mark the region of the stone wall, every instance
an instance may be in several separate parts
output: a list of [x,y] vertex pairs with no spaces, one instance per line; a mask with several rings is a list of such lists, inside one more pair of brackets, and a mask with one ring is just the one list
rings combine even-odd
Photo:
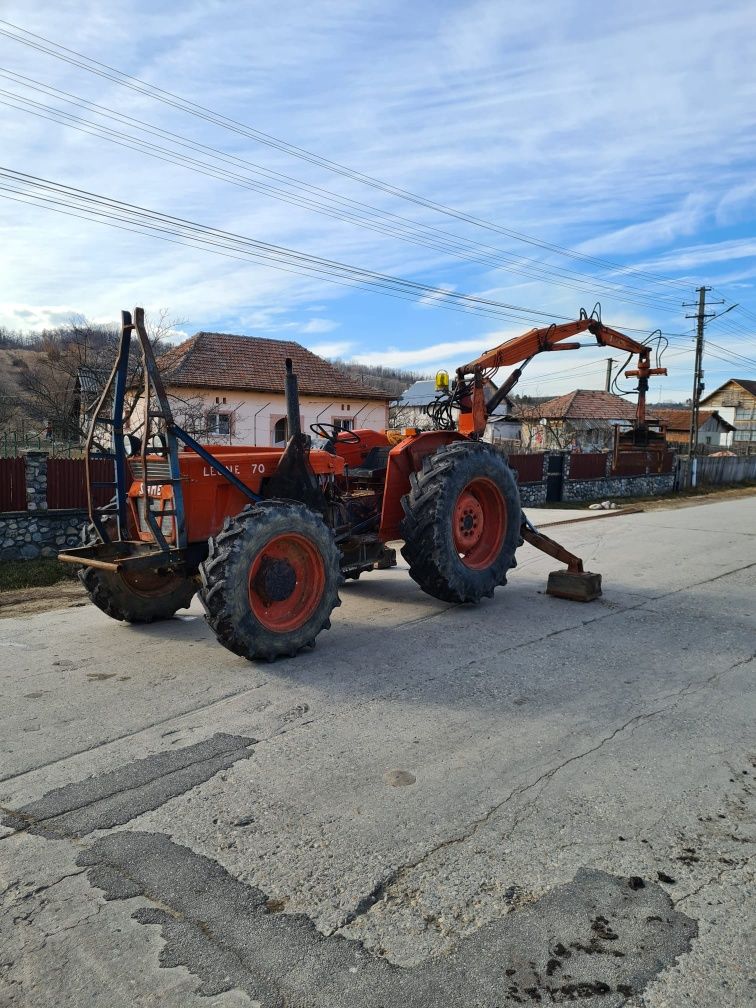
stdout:
[[520,496],[522,504],[526,506],[538,506],[542,504],[546,501],[546,482],[544,480],[534,483],[524,483],[519,485]]
[[25,471],[27,502],[27,511],[0,512],[0,562],[54,557],[59,551],[81,544],[81,530],[88,521],[86,510],[47,510],[47,465],[48,453],[40,451],[30,451],[25,454]]
[[48,453],[40,451],[28,451],[25,455],[25,473],[27,496],[27,507],[28,511],[47,510],[47,465]]
[[53,511],[38,510],[23,512],[8,512],[0,514],[0,561],[35,559],[41,557],[53,557],[61,550],[71,547],[81,545],[81,529],[88,521],[87,512],[78,510],[57,510]]
[[626,497],[662,495],[674,491],[674,473],[636,476],[614,477],[591,480],[565,480],[562,493],[562,501],[595,501]]
[[591,501],[628,497],[662,495],[673,491],[675,480],[674,473],[664,474],[649,473],[635,476],[611,476],[610,471],[612,455],[607,452],[605,466],[606,476],[589,479],[570,479],[570,453],[544,453],[544,475],[541,480],[533,482],[522,482],[519,487],[522,503],[527,506],[538,506],[546,502],[546,474],[549,454],[565,454],[561,500],[566,502]]

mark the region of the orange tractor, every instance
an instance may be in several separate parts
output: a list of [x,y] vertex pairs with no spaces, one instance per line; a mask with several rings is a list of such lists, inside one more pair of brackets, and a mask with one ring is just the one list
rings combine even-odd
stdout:
[[[176,424],[144,326],[144,310],[133,313],[123,312],[120,343],[115,365],[93,415],[85,452],[90,523],[83,546],[60,554],[60,560],[81,565],[80,577],[93,603],[114,619],[137,623],[169,618],[198,592],[210,625],[223,646],[249,659],[287,657],[312,644],[329,623],[343,579],[397,564],[390,542],[401,539],[411,578],[428,594],[451,603],[477,602],[505,583],[523,539],[568,565],[549,576],[549,593],[586,602],[600,595],[600,575],[583,571],[581,560],[535,529],[522,513],[516,477],[503,452],[480,439],[488,417],[518,381],[522,366],[487,401],[484,386],[487,372],[547,352],[578,347],[560,341],[587,330],[598,343],[638,354],[639,393],[636,423],[617,445],[617,450],[664,447],[645,423],[644,403],[649,376],[667,372],[650,366],[650,349],[581,312],[579,321],[527,332],[458,369],[451,387],[441,372],[436,400],[429,412],[439,429],[397,437],[380,430],[340,430],[329,424],[313,424],[310,431],[322,440],[319,450],[301,429],[297,379],[288,360],[285,384],[290,437],[285,448],[202,445]],[[134,334],[140,347],[143,415],[140,438],[124,432],[124,405],[129,389],[129,356]],[[105,458],[113,464],[112,501],[102,508],[92,503],[103,482],[93,479],[94,460]]]

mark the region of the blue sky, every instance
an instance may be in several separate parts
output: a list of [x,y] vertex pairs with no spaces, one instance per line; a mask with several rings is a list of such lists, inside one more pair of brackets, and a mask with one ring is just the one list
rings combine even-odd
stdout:
[[[690,395],[692,359],[691,321],[682,305],[702,282],[739,307],[708,326],[707,389],[734,375],[754,377],[756,366],[731,360],[732,352],[756,361],[756,20],[751,3],[734,0],[721,9],[688,0],[626,5],[552,2],[530,5],[491,0],[463,3],[350,2],[50,3],[23,4],[5,0],[0,17],[278,138],[498,226],[607,262],[603,267],[437,214],[150,99],[0,35],[0,67],[312,185],[484,245],[500,263],[471,261],[314,212],[40,119],[16,107],[0,106],[0,141],[4,166],[349,264],[567,317],[600,299],[607,324],[673,333],[665,360],[671,376],[653,383],[651,399],[684,399]],[[102,321],[137,303],[182,320],[178,334],[211,329],[294,339],[325,355],[425,370],[455,366],[532,325],[530,318],[488,318],[440,309],[434,299],[395,300],[136,235],[0,199],[4,238],[0,252],[0,324],[25,328],[64,321],[74,312]],[[542,395],[602,386],[607,350],[595,349],[533,362],[520,389]],[[5,76],[0,89],[71,111],[71,107]],[[610,263],[632,266],[644,275],[617,272]],[[146,135],[123,127],[124,137]]]

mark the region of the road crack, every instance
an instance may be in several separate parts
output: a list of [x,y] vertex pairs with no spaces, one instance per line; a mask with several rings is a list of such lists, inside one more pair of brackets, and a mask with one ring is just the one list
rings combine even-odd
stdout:
[[700,680],[692,680],[683,687],[659,698],[663,700],[675,697],[674,702],[650,711],[642,712],[629,718],[593,745],[539,774],[534,780],[516,786],[503,798],[482,815],[474,819],[461,831],[429,848],[419,857],[392,870],[371,889],[340,922],[327,933],[332,934],[370,912],[373,906],[386,896],[391,888],[439,852],[468,841],[512,801],[539,787],[539,791],[533,801],[526,804],[514,820],[508,834],[511,839],[528,812],[538,800],[550,781],[565,768],[585,758],[598,752],[624,732],[671,710],[684,698],[700,691],[722,676],[743,665],[748,664],[756,658],[756,654],[737,661],[730,666]]
[[705,889],[722,881],[725,876],[748,868],[753,858],[749,856],[737,864],[724,866],[714,875],[703,882],[693,890],[673,902],[673,906],[677,907],[688,900],[698,895]]

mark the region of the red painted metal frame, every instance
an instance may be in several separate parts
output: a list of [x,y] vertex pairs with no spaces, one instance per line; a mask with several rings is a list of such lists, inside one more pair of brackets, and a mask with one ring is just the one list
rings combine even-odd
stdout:
[[[599,346],[610,346],[638,355],[638,368],[625,372],[626,377],[639,377],[639,389],[636,422],[637,426],[645,426],[645,394],[650,376],[667,374],[666,368],[651,368],[650,363],[652,348],[629,337],[624,334],[605,325],[597,318],[587,316],[583,311],[579,320],[531,330],[522,335],[507,341],[457,369],[458,381],[464,381],[467,375],[475,375],[476,387],[484,370],[503,367],[529,359],[542,352],[573,349],[579,348],[580,344],[566,344],[561,341],[587,331],[594,336]],[[471,403],[463,406],[460,417],[460,429],[467,433],[482,434],[485,427],[485,420],[473,394]],[[519,372],[515,372],[511,379],[504,382],[499,395],[505,390],[510,392],[519,376]],[[492,402],[497,403],[498,395]]]
[[[183,491],[188,543],[204,541],[219,531],[226,517],[238,514],[249,503],[248,499],[219,472],[192,451],[181,451],[178,457]],[[255,493],[260,493],[264,478],[274,475],[284,449],[253,446],[228,446],[204,445],[205,449]],[[140,529],[139,538],[147,542],[154,540],[151,529],[138,519],[138,502],[145,499],[143,481],[135,478],[128,492],[132,524]],[[331,474],[342,475],[346,466],[343,459],[322,451],[312,451],[308,457],[315,475]],[[160,522],[161,510],[172,511],[173,487],[167,480],[165,484],[151,484],[146,487],[150,500],[161,502],[154,512],[155,520]],[[151,463],[165,465],[165,456],[146,456],[148,472]],[[171,529],[164,532],[167,542],[176,543],[175,524],[171,521]]]
[[379,534],[379,538],[384,542],[401,539],[400,524],[404,516],[400,498],[410,491],[410,474],[421,469],[423,459],[445,445],[461,440],[467,440],[462,434],[450,430],[425,432],[409,436],[393,448],[389,454]]

